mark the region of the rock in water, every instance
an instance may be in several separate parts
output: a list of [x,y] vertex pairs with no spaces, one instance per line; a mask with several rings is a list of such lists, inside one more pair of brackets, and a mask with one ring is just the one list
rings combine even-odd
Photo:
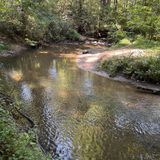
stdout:
[[82,50],[82,54],[89,54],[89,51],[88,50],[84,50],[83,52]]

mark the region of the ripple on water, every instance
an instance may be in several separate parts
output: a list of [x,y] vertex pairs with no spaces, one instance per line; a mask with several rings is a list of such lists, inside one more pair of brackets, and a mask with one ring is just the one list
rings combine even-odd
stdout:
[[[38,139],[40,144],[46,152],[48,152],[52,154],[53,159],[76,160],[91,160],[89,159],[101,160],[156,160],[160,159],[160,100],[159,96],[152,95],[148,94],[140,93],[130,86],[118,82],[114,82],[90,73],[89,72],[85,72],[77,68],[74,63],[64,58],[60,58],[56,59],[53,55],[48,54],[54,52],[54,49],[49,49],[49,51],[43,51],[47,54],[38,54],[34,53],[28,54],[8,60],[3,61],[3,65],[0,69],[4,72],[3,78],[8,84],[12,85],[17,84],[16,92],[19,93],[22,100],[25,105],[25,109],[36,123],[38,130]],[[16,77],[20,74],[21,79]]]

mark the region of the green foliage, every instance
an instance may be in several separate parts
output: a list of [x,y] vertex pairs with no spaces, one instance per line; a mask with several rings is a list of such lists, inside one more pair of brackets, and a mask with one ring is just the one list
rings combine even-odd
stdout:
[[69,29],[66,34],[66,38],[69,40],[77,41],[80,40],[80,35],[77,31],[73,29]]
[[0,51],[8,50],[9,48],[9,46],[8,45],[4,43],[0,43]]
[[115,57],[105,61],[102,64],[102,68],[106,71],[112,76],[114,76],[118,74],[121,74],[129,78],[154,83],[159,83],[160,81],[160,60],[160,56],[159,54],[157,55],[145,57],[125,57],[117,58]]
[[154,39],[158,40],[159,39],[160,27],[160,14],[158,7],[160,7],[159,5],[160,5],[158,0],[154,0],[152,3],[149,0],[143,1],[138,0],[138,1],[132,3],[130,2],[124,9],[123,5],[120,9],[119,15],[119,19],[118,20],[124,30],[126,30],[126,31],[136,35],[136,34],[140,34],[149,39]]
[[[68,21],[66,18],[62,17],[62,13],[58,12],[60,8],[56,6],[56,2],[50,1],[52,0],[46,1],[36,1],[28,0],[22,1],[24,0],[17,0],[9,1],[3,0],[5,1],[0,2],[0,6],[5,6],[0,9],[0,31],[5,33],[14,38],[14,36],[18,35],[22,37],[27,43],[31,45],[35,44],[34,41],[47,41],[51,40],[54,41],[58,41],[68,39],[71,37],[71,40],[76,39],[78,38],[78,34],[75,33],[77,32],[73,32],[73,26]],[[71,33],[66,33],[69,32]]]
[[99,23],[100,20],[99,17],[101,13],[100,6],[100,2],[96,0],[79,0],[77,1],[71,1],[70,5],[69,3],[70,8],[70,12],[69,17],[71,17],[73,25],[74,25],[78,32],[89,35],[91,35],[95,33],[99,27],[100,24]]
[[48,0],[41,1],[25,0],[14,0],[10,1],[4,0],[0,2],[0,31],[9,34],[12,38],[16,35],[20,35],[21,37],[30,39],[32,41],[58,41],[67,39],[74,40],[78,40],[78,35],[76,32],[84,34],[90,36],[94,36],[100,38],[105,38],[108,42],[115,43],[119,42],[122,38],[128,37],[133,40],[134,40],[137,35],[140,35],[150,40],[160,40],[160,5],[159,0],[155,0],[151,1],[150,0],[116,1],[110,0],[106,1],[102,0],[101,1],[93,0],[71,0],[67,1],[63,0],[56,1]]
[[25,40],[26,44],[32,47],[36,47],[38,42],[36,41],[31,40],[27,38],[25,38]]
[[116,74],[121,73],[123,73],[123,69],[124,71],[126,67],[127,68],[129,63],[133,60],[130,58],[124,57],[126,58],[118,58],[114,57],[110,59],[103,62],[101,67],[105,70],[111,75],[109,76],[116,76]]
[[121,40],[117,43],[117,45],[115,46],[120,47],[127,46],[131,45],[131,41],[127,38],[125,38]]
[[[126,32],[119,30],[115,32],[115,33],[117,40],[118,41],[124,39],[126,36],[127,38]],[[129,40],[128,39],[128,41],[129,41]]]
[[160,43],[159,41],[151,40],[147,39],[140,35],[138,35],[133,38],[124,38],[120,40],[111,48],[115,49],[113,48],[125,47],[129,47],[127,46],[134,48],[145,49],[149,52],[158,52],[156,53],[160,52]]
[[10,112],[8,112],[2,108],[2,104],[0,104],[0,155],[1,159],[6,160],[4,159],[17,160],[22,160],[20,159],[27,160],[38,160],[36,159],[42,160],[47,159],[42,153],[38,147],[37,146],[34,132],[31,131],[27,133],[19,130],[14,122],[14,121],[9,113]]
[[145,38],[141,36],[137,36],[136,40],[133,42],[133,46],[137,48],[148,49],[153,49],[160,50],[160,42],[158,41],[151,40],[145,39]]

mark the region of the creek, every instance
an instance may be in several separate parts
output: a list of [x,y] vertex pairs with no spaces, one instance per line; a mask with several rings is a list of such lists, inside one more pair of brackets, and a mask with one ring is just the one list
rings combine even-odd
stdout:
[[79,69],[73,59],[59,56],[58,53],[70,54],[75,53],[77,46],[67,45],[69,46],[61,45],[60,46],[32,51],[27,51],[28,53],[15,57],[1,59],[0,64],[0,68],[2,83],[12,86],[16,85],[15,91],[22,102],[25,111],[33,120],[37,126],[37,130],[38,141],[44,150],[52,155],[53,159],[72,160],[156,160],[160,159],[160,97],[157,95],[148,94],[139,92],[133,87],[124,83],[112,81],[89,72]]

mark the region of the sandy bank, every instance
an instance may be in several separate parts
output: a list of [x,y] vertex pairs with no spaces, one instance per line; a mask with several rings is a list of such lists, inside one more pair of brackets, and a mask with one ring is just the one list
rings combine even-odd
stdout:
[[160,95],[160,85],[148,84],[150,83],[136,81],[129,79],[126,78],[122,76],[110,77],[107,73],[103,71],[98,69],[99,63],[104,60],[113,56],[117,56],[124,55],[132,53],[135,49],[120,49],[111,51],[107,51],[103,49],[93,49],[93,53],[92,50],[92,48],[89,53],[90,54],[79,54],[77,57],[77,61],[76,59],[77,65],[78,67],[84,70],[89,71],[96,74],[107,78],[112,80],[117,81],[128,83],[134,85],[139,91],[151,93]]

